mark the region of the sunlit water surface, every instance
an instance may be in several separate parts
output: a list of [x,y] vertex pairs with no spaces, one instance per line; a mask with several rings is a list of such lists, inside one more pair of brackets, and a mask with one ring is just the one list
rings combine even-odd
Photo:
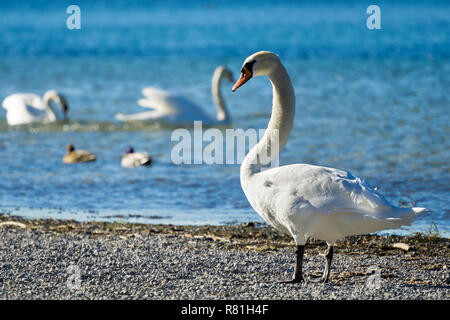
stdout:
[[[450,72],[449,5],[444,2],[400,3],[382,2],[382,30],[366,29],[366,8],[356,2],[332,5],[317,1],[305,4],[259,1],[242,5],[238,3],[177,2],[128,5],[118,1],[93,4],[89,1],[78,1],[82,11],[82,30],[70,31],[65,28],[66,8],[71,2],[0,2],[0,99],[17,92],[43,93],[52,88],[64,93],[70,105],[70,122],[54,124],[8,127],[4,108],[0,113],[0,211],[30,217],[45,217],[175,224],[220,224],[261,219],[250,207],[240,187],[238,165],[174,165],[171,160],[173,128],[157,124],[123,124],[115,120],[116,112],[131,113],[141,111],[136,102],[141,96],[141,88],[151,85],[182,94],[214,115],[210,89],[210,78],[215,67],[221,63],[230,67],[237,77],[244,58],[259,49],[270,50],[279,53],[290,75],[297,95],[295,127],[281,158],[281,164],[302,162],[346,169],[370,181],[395,205],[428,207],[431,211],[417,219],[413,226],[397,233],[426,232],[436,226],[441,234],[449,236],[449,142]],[[271,86],[266,78],[255,78],[235,93],[231,94],[231,84],[224,84],[223,93],[234,121],[230,128],[265,128],[271,112]],[[127,145],[150,152],[154,159],[153,167],[130,170],[120,167],[120,158]],[[96,153],[98,160],[94,163],[69,166],[60,162],[68,143]]]

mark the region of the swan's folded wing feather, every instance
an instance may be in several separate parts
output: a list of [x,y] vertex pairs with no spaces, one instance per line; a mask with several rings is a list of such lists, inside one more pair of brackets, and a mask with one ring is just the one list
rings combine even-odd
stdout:
[[337,169],[329,168],[325,168],[325,174],[331,181],[329,188],[331,192],[335,192],[339,200],[341,200],[345,203],[349,204],[350,208],[354,208],[358,211],[361,210],[373,212],[381,212],[388,208],[392,207],[385,198],[379,193],[366,181],[354,176],[349,172]]
[[138,103],[141,107],[152,108],[169,115],[182,114],[182,113],[187,114],[191,116],[196,116],[200,117],[204,116],[202,109],[192,102],[182,96],[170,93],[170,92],[160,89],[151,87],[147,87],[142,90],[143,94],[145,98],[139,100]]
[[[340,212],[369,213],[376,215],[383,215],[383,212],[392,208],[388,201],[368,183],[346,171],[332,168],[303,164],[296,164],[273,169],[276,176],[269,178],[277,182],[285,188],[291,188],[288,192],[290,199],[297,199],[294,205],[303,206],[307,205],[319,212],[329,214]],[[282,181],[289,181],[291,182],[287,185]],[[267,173],[272,175],[268,169]]]
[[253,197],[257,201],[253,203],[255,210],[261,213],[265,219],[280,230],[288,226],[301,228],[302,232],[316,238],[326,240],[332,243],[336,240],[348,235],[367,233],[409,225],[417,214],[411,208],[400,208],[390,205],[386,199],[366,182],[346,171],[331,168],[302,164],[295,164],[267,170],[260,173],[261,180],[259,182],[262,186]]
[[142,89],[142,93],[145,97],[150,98],[154,97],[158,97],[162,99],[165,97],[172,95],[170,92],[165,90],[153,87],[147,87]]
[[17,93],[9,96],[5,98],[2,104],[5,109],[10,109],[10,110],[19,106],[29,106],[35,108],[41,109],[43,110],[45,108],[43,104],[42,100],[40,96],[36,94],[26,93]]
[[45,118],[47,115],[45,108],[41,99],[38,95],[32,94],[13,94],[4,99],[3,104],[3,108],[7,109],[7,120],[10,125],[17,125],[29,123],[38,120]]
[[152,87],[148,87],[141,90],[145,98],[138,100],[138,104],[142,107],[154,109],[166,114],[176,114],[178,111],[180,102],[178,97],[171,93],[167,91],[160,89]]
[[314,176],[317,180],[308,182],[311,194],[311,200],[314,205],[326,212],[369,212],[376,214],[382,212],[391,207],[387,200],[379,193],[367,182],[357,177],[353,176],[350,172],[332,168],[315,166],[309,169],[314,172]]

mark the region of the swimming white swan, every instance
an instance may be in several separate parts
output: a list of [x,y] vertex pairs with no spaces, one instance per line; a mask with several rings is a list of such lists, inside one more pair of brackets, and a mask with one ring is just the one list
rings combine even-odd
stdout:
[[261,51],[250,56],[246,59],[241,70],[241,76],[232,90],[234,91],[254,76],[268,75],[273,87],[273,102],[272,113],[266,133],[257,145],[251,149],[243,161],[240,170],[240,178],[243,191],[254,210],[276,229],[293,237],[297,246],[297,260],[293,278],[290,282],[303,282],[302,269],[304,246],[309,237],[326,241],[328,245],[326,255],[326,266],[322,279],[325,283],[329,277],[334,243],[345,236],[369,233],[410,224],[418,214],[424,212],[426,208],[400,208],[393,206],[379,193],[372,188],[368,183],[346,171],[337,169],[306,164],[295,164],[262,170],[264,166],[261,160],[268,154],[272,160],[276,158],[288,140],[293,124],[295,109],[295,94],[288,74],[277,55],[266,51]]
[[122,167],[129,168],[131,168],[141,166],[151,166],[152,162],[152,158],[145,152],[135,152],[133,148],[128,146],[125,153],[122,157],[121,162]]
[[3,102],[3,108],[5,108],[7,112],[7,121],[9,125],[19,125],[37,122],[42,122],[47,123],[56,121],[59,115],[52,108],[51,101],[54,101],[58,105],[62,112],[62,116],[64,119],[67,117],[68,105],[65,98],[54,90],[49,90],[44,94],[43,98],[35,94],[19,93],[11,95],[5,98]]
[[202,108],[185,98],[157,88],[149,87],[143,89],[143,95],[147,98],[139,99],[138,104],[142,107],[151,108],[151,111],[143,112],[129,115],[125,115],[120,113],[116,114],[116,119],[123,121],[163,121],[168,123],[187,124],[191,124],[195,121],[202,121],[204,125],[223,124],[227,124],[231,122],[226,106],[220,91],[221,78],[225,77],[231,82],[233,82],[232,74],[229,69],[223,66],[218,66],[215,70],[212,79],[212,95],[217,111],[217,117],[214,118],[204,112]]

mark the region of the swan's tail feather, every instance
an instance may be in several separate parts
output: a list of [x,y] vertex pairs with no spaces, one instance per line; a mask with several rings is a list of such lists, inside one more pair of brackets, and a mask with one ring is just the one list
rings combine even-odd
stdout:
[[421,207],[413,207],[412,209],[416,215],[423,214],[421,213],[429,212],[429,210],[425,208]]
[[420,207],[412,207],[414,208],[402,209],[404,210],[404,214],[401,217],[401,219],[404,219],[410,221],[410,223],[419,215],[421,214],[429,211],[428,209]]
[[405,226],[410,226],[412,222],[416,219],[417,216],[421,214],[429,211],[428,209],[420,207],[417,207],[413,208],[396,208],[396,215],[398,215],[394,217],[390,217],[386,219],[388,222],[398,227]]

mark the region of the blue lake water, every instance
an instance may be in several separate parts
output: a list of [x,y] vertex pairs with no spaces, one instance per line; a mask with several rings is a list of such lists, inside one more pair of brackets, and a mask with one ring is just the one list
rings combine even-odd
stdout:
[[[334,3],[318,1],[305,2],[235,1],[137,1],[130,5],[122,1],[75,1],[81,8],[81,30],[68,30],[66,9],[73,1],[1,1],[0,9],[0,99],[17,92],[43,93],[50,88],[65,94],[69,104],[70,123],[8,127],[5,109],[0,109],[0,211],[30,217],[73,218],[79,220],[121,220],[133,222],[185,224],[214,224],[261,220],[249,205],[240,187],[238,165],[174,165],[170,156],[175,143],[170,140],[173,129],[156,124],[144,125],[125,125],[115,120],[116,112],[131,113],[142,111],[136,103],[144,86],[155,86],[184,95],[213,115],[215,110],[211,98],[210,85],[213,69],[220,64],[228,65],[237,77],[243,60],[254,51],[270,50],[279,54],[290,74],[297,96],[295,127],[280,160],[281,164],[302,162],[346,169],[375,185],[394,205],[427,207],[431,210],[403,232],[426,231],[435,224],[442,235],[449,236],[450,226],[450,169],[449,117],[450,103],[450,3],[442,1],[404,2],[381,1],[381,30],[368,30],[366,26],[366,5],[356,2]],[[232,128],[265,128],[271,112],[271,88],[268,79],[256,78],[235,93],[231,93],[231,84],[224,85],[223,93],[233,120]],[[120,167],[120,158],[127,145],[150,152],[155,161],[153,167],[128,170]],[[61,161],[67,143],[97,153],[96,163],[68,166]]]

